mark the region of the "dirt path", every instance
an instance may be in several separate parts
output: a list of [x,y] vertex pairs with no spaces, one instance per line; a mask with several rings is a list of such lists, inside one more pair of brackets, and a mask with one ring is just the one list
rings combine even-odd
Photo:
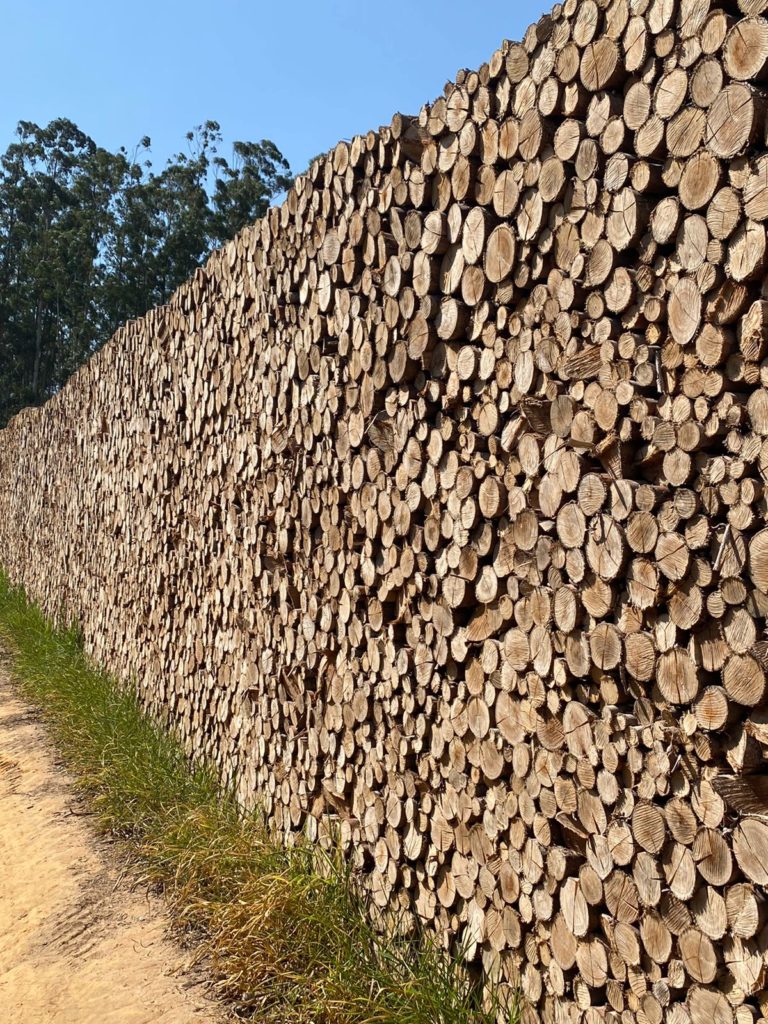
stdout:
[[226,1016],[205,995],[197,978],[185,972],[189,959],[169,938],[161,901],[131,889],[127,880],[120,879],[107,846],[93,833],[87,819],[72,812],[79,809],[66,774],[58,766],[44,730],[12,691],[5,668],[0,663],[0,1020],[5,1024],[221,1024]]

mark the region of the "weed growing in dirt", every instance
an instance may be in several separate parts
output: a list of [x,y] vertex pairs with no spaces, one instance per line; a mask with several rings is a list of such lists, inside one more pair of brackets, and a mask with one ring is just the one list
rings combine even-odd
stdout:
[[371,922],[362,897],[342,859],[323,854],[304,841],[288,848],[271,834],[258,814],[242,814],[231,794],[222,791],[211,768],[190,765],[180,744],[142,712],[136,697],[90,666],[75,632],[59,632],[0,575],[0,632],[8,645],[13,673],[27,698],[40,707],[62,755],[86,795],[103,829],[124,839],[129,851],[136,856],[148,881],[161,885],[177,920],[200,936],[200,955],[208,958],[223,992],[265,1024],[494,1024],[498,1019],[515,1023],[519,1016],[517,1004],[502,1010],[500,990],[488,983],[483,990],[473,983],[461,957],[447,958],[424,933],[416,939],[397,938],[395,927],[382,934]]

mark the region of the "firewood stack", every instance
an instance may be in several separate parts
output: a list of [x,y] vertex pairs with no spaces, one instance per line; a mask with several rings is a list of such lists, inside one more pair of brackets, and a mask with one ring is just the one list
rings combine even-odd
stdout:
[[0,437],[0,562],[52,616],[79,621],[91,655],[119,677],[134,680],[147,706],[180,732],[191,754],[213,758],[247,804],[262,802],[276,828],[342,844],[367,878],[375,908],[419,917],[523,993],[528,1020],[626,1024],[749,1024],[768,1015],[764,986],[768,959],[768,704],[766,700],[768,556],[764,487],[768,474],[768,291],[764,285],[768,210],[768,0],[567,0],[476,72],[465,71],[419,114],[339,145],[298,180],[283,205],[212,257],[167,305],[128,325],[41,410],[23,412]]

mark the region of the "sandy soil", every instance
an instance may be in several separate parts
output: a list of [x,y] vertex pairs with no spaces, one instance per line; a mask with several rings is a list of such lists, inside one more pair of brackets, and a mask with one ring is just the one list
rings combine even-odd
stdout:
[[4,1024],[220,1024],[228,1017],[204,993],[199,976],[189,972],[189,956],[168,937],[168,920],[161,901],[135,888],[120,875],[117,860],[107,844],[96,836],[54,754],[43,729],[28,708],[16,697],[0,662],[0,1021]]

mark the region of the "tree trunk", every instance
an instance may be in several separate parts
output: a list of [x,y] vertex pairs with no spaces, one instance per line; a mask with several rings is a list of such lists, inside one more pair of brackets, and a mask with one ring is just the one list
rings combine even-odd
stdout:
[[36,305],[35,320],[35,348],[32,378],[32,393],[33,403],[37,403],[39,396],[40,375],[41,369],[43,337],[44,315],[45,310],[42,297],[39,297]]

